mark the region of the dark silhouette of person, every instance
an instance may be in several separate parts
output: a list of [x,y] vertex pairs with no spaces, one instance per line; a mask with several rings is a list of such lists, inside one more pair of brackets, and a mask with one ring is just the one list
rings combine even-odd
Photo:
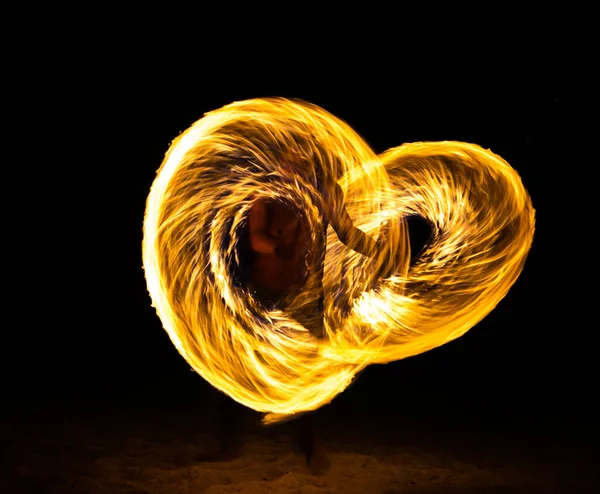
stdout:
[[[292,291],[301,288],[306,278],[306,258],[309,236],[301,213],[295,205],[258,196],[252,203],[247,220],[246,249],[250,253],[245,270],[245,278],[257,298],[267,306],[275,306]],[[383,247],[387,236],[386,226],[377,241],[355,226],[345,206],[343,191],[336,181],[322,177],[317,182],[317,189],[322,198],[321,231],[314,249],[318,255],[315,264],[320,282],[316,308],[308,315],[306,309],[292,315],[318,338],[323,337],[323,313],[324,293],[322,284],[327,237],[327,229],[330,224],[341,242],[359,254],[370,257],[376,256]],[[322,474],[328,470],[331,463],[323,443],[315,431],[314,412],[307,412],[294,419],[297,445],[304,456],[307,465],[313,474]],[[237,454],[243,432],[240,429],[241,421],[234,401],[222,394],[217,405],[218,423],[217,434],[221,450],[213,459],[228,458]],[[284,158],[281,163],[293,174],[299,169],[292,160]]]
[[[306,258],[308,233],[300,211],[292,204],[258,197],[252,204],[248,219],[248,237],[252,256],[250,273],[248,279],[257,297],[268,305],[276,304],[292,291],[301,287],[306,277]],[[336,182],[331,182],[322,190],[323,201],[321,229],[315,248],[318,257],[314,265],[318,271],[319,291],[317,305],[307,314],[305,310],[291,314],[317,337],[323,337],[323,322],[322,317],[324,301],[323,282],[324,261],[326,253],[327,229],[330,224],[342,243],[359,254],[372,258],[377,255],[384,246],[390,227],[385,224],[378,239],[374,239],[355,226],[345,206],[343,190]]]

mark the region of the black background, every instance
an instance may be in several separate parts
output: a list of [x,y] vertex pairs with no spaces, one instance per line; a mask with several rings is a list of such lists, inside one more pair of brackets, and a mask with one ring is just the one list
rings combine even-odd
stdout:
[[404,81],[373,78],[358,81],[349,73],[337,72],[302,78],[271,73],[261,76],[242,70],[217,77],[212,73],[184,74],[169,66],[161,68],[123,65],[108,70],[76,72],[35,92],[33,109],[25,115],[31,125],[48,129],[36,138],[36,151],[27,153],[41,200],[34,220],[27,214],[26,228],[32,237],[23,244],[28,258],[16,287],[18,316],[12,320],[11,341],[5,348],[5,396],[8,402],[35,408],[49,402],[73,403],[90,400],[109,406],[128,400],[166,402],[205,399],[208,388],[177,353],[149,302],[142,268],[141,251],[143,216],[147,194],[171,140],[206,112],[236,100],[266,96],[296,97],[315,103],[348,122],[378,152],[411,141],[459,140],[479,144],[504,157],[519,173],[537,211],[536,235],[525,269],[507,296],[486,319],[457,340],[420,356],[367,369],[347,391],[335,399],[341,413],[356,409],[372,415],[410,410],[471,418],[492,417],[498,422],[550,423],[565,426],[596,421],[593,393],[595,365],[589,337],[593,327],[583,320],[577,280],[566,280],[564,265],[573,249],[574,231],[559,213],[564,210],[557,188],[570,179],[552,172],[558,168],[572,100],[551,78],[531,83],[472,77],[466,74],[413,74]]

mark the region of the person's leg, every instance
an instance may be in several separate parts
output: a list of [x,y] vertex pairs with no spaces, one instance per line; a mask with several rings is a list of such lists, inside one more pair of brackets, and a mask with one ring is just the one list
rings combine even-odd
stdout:
[[217,423],[216,433],[220,448],[223,454],[227,456],[236,456],[243,443],[244,428],[243,425],[244,419],[242,406],[226,395],[220,392],[218,411],[219,415],[219,419]]
[[314,414],[316,412],[311,412],[303,415],[295,421],[296,443],[301,452],[304,456],[306,464],[312,474],[319,475],[324,474],[331,468],[331,462],[321,437],[317,432],[317,427]]
[[211,462],[226,461],[238,456],[244,441],[245,425],[245,408],[220,391],[215,390],[215,396],[212,408],[211,427],[216,440],[216,446],[214,450],[207,451],[199,456],[197,460]]

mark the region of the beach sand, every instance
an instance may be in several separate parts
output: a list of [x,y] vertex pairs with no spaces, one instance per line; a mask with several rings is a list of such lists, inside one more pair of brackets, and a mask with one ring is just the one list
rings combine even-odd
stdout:
[[555,493],[573,494],[598,492],[598,467],[595,463],[593,444],[570,439],[567,433],[559,440],[546,432],[499,429],[467,421],[442,421],[397,417],[368,417],[325,410],[319,415],[318,428],[331,460],[331,469],[323,475],[311,475],[292,439],[293,422],[266,428],[248,429],[237,457],[219,462],[207,462],[199,459],[216,444],[212,424],[200,405],[134,406],[89,403],[83,406],[47,406],[35,410],[15,409],[2,415],[3,453],[0,482],[0,493],[5,494],[85,493],[89,494],[286,493],[403,493],[522,494]]

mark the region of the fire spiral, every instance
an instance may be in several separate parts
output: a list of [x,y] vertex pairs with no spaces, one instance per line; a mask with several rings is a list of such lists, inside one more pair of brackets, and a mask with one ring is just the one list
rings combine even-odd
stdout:
[[[521,272],[533,240],[536,212],[517,172],[499,156],[474,144],[458,142],[420,142],[401,145],[378,156],[346,123],[308,102],[278,98],[243,100],[206,114],[171,143],[148,195],[144,220],[143,263],[149,294],[162,324],[179,353],[205,380],[247,407],[267,413],[266,421],[275,421],[296,413],[317,409],[343,391],[367,364],[388,362],[420,354],[459,337],[483,319],[507,293]],[[290,291],[283,305],[266,306],[240,277],[241,247],[250,209],[257,197],[293,204],[302,214],[307,233],[304,279],[298,289]],[[363,256],[345,246],[330,227],[326,232],[326,256],[317,255],[328,187],[336,183],[342,188],[346,209],[357,227],[373,238],[383,238],[385,223],[385,247],[373,257]],[[432,229],[432,238],[412,264],[405,218],[414,215],[427,219]],[[317,338],[298,315],[310,313],[322,320],[323,334]],[[314,311],[320,288],[325,299],[321,311]]]

